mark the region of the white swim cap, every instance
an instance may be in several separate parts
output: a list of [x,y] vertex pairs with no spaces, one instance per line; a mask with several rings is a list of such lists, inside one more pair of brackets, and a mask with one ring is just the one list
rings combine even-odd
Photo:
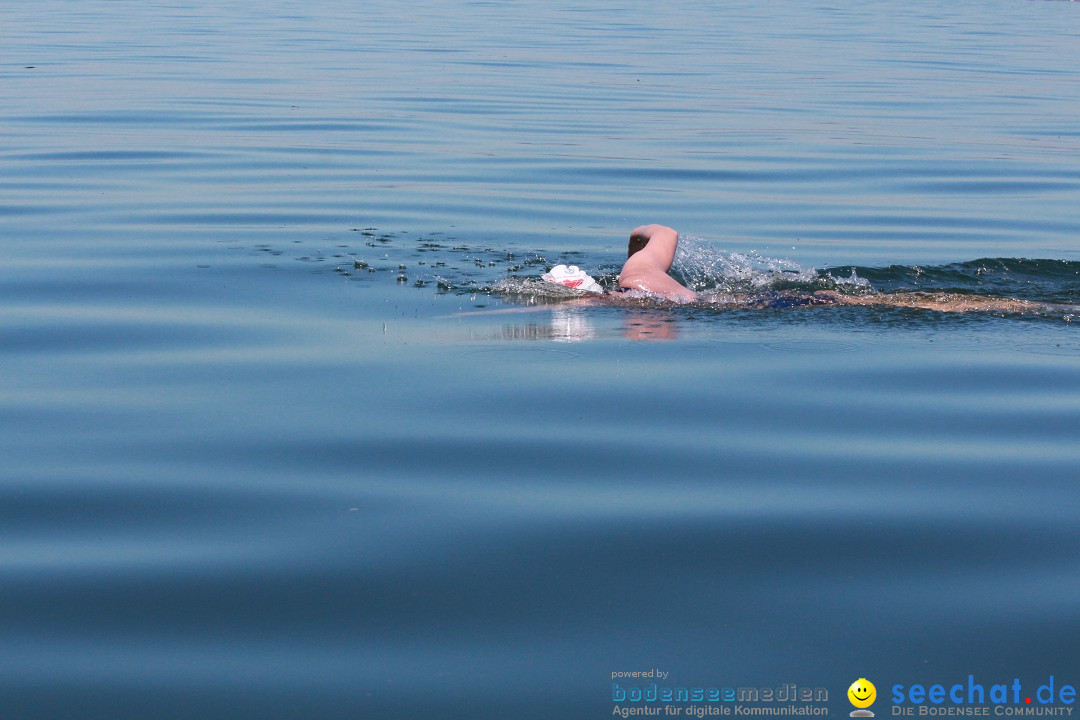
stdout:
[[542,279],[549,282],[566,286],[574,289],[597,293],[604,293],[603,289],[593,278],[576,266],[568,266],[560,264],[552,268],[549,272],[542,275]]

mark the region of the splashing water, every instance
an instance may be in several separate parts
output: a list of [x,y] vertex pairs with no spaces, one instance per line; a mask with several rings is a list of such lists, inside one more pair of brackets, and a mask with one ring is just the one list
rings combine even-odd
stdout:
[[791,289],[808,290],[844,288],[848,290],[871,289],[870,283],[856,274],[853,269],[849,278],[837,278],[812,268],[806,268],[791,260],[767,257],[752,251],[744,253],[722,251],[700,238],[681,235],[672,270],[674,275],[688,287],[698,292],[735,293]]

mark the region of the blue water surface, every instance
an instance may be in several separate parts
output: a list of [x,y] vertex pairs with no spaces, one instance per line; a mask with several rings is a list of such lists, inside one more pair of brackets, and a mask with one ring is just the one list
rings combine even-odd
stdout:
[[1079,685],[1080,339],[1073,317],[854,307],[726,310],[658,304],[582,306],[492,291],[500,279],[534,277],[555,262],[572,262],[609,279],[619,268],[630,228],[665,222],[725,260],[723,280],[772,283],[768,271],[862,278],[881,290],[944,290],[1080,304],[1080,3],[1019,0],[759,3],[517,2],[208,2],[5,0],[0,16],[0,713],[2,718],[610,718],[613,672],[663,669],[674,686],[826,687],[830,716],[848,713],[847,686],[862,676],[878,684],[878,716],[890,714],[891,685],[967,682]]

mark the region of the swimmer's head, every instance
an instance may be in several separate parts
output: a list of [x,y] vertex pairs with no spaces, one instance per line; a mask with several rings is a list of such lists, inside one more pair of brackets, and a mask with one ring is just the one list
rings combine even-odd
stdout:
[[549,272],[542,275],[542,279],[548,282],[561,285],[575,289],[595,293],[604,293],[603,289],[593,278],[576,266],[568,266],[560,264],[552,268]]
[[628,259],[641,250],[645,248],[649,241],[648,237],[643,237],[635,235],[631,237],[629,241],[627,257]]

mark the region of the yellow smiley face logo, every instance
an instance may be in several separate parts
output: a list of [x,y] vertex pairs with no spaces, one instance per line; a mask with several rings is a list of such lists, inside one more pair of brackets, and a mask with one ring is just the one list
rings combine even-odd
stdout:
[[866,708],[873,704],[876,698],[876,688],[872,683],[864,678],[860,678],[849,687],[848,692],[849,701],[857,708]]

